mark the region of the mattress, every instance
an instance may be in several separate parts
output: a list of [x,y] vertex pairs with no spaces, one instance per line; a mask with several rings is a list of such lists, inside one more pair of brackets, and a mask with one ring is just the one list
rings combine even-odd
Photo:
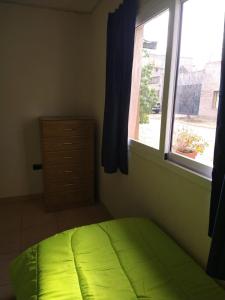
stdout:
[[126,218],[75,228],[55,235],[31,247],[14,260],[11,266],[11,274],[14,290],[18,300],[105,300],[131,300],[135,299],[146,300],[225,300],[225,291],[212,280],[173,240],[148,219],[136,218]]

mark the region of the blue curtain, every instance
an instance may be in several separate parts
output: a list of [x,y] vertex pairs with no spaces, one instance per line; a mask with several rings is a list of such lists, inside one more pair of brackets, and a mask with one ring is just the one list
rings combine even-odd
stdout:
[[[207,269],[207,273],[211,276],[220,279],[225,280],[225,33],[224,35],[222,65],[221,74],[220,95],[217,122],[216,138],[214,156],[214,165],[212,175],[211,207],[210,208],[209,233],[209,236],[212,237],[211,246],[209,255]],[[225,26],[224,28],[224,34],[225,32]]]
[[128,171],[128,120],[130,99],[131,83],[133,57],[135,25],[137,10],[137,0],[125,0],[114,13],[110,13],[108,17],[107,34],[107,51],[106,74],[105,112],[104,113],[103,135],[102,142],[102,165],[106,173],[112,173],[118,170],[127,175]]

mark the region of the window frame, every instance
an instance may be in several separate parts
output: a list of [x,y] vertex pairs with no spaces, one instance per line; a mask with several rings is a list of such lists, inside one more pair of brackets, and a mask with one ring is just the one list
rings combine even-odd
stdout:
[[136,150],[139,149],[141,154],[141,152],[152,156],[155,161],[159,160],[170,163],[170,162],[174,165],[200,177],[211,181],[212,167],[206,165],[201,163],[184,157],[178,154],[172,153],[171,149],[174,118],[175,100],[177,85],[181,39],[182,27],[183,5],[187,0],[160,0],[162,1],[152,0],[141,5],[136,23],[136,27],[145,23],[166,10],[169,10],[169,20],[168,29],[167,46],[165,68],[162,102],[161,113],[161,121],[160,140],[159,149],[156,149],[148,145],[143,144],[141,141],[130,139],[129,144],[131,148]]
[[[136,22],[136,28],[156,17],[162,13],[167,10],[169,11],[169,18],[168,27],[167,44],[166,55],[165,66],[164,81],[162,98],[161,115],[161,127],[160,132],[159,149],[157,149],[145,144],[138,140],[133,138],[129,138],[129,143],[130,145],[138,143],[140,146],[145,148],[148,147],[149,154],[156,158],[160,158],[164,157],[164,143],[162,133],[162,129],[163,119],[165,119],[165,107],[166,109],[165,102],[165,97],[167,97],[165,85],[166,78],[166,71],[168,68],[168,63],[170,58],[169,55],[169,42],[171,38],[171,33],[173,33],[173,30],[171,30],[171,21],[173,21],[173,18],[171,18],[171,12],[174,11],[174,1],[165,0],[157,1],[159,0],[153,0],[145,3],[140,7]],[[176,0],[175,1],[180,1]]]
[[185,157],[178,154],[174,153],[171,151],[172,147],[173,129],[174,124],[175,104],[176,93],[177,89],[178,77],[179,73],[178,71],[179,67],[179,63],[181,44],[182,25],[183,17],[183,5],[187,0],[176,0],[176,4],[175,11],[176,9],[179,15],[178,17],[179,19],[178,32],[176,38],[176,42],[177,52],[176,63],[174,67],[173,65],[173,71],[175,74],[175,79],[173,91],[173,98],[171,99],[173,107],[171,110],[171,114],[170,117],[171,121],[170,130],[170,136],[168,141],[166,158],[167,159],[174,163],[175,163],[180,166],[184,167],[201,175],[205,176],[210,179],[212,178],[212,167],[209,166],[196,161],[191,159],[185,158]]
[[215,90],[217,91],[213,91],[213,98],[212,105],[212,109],[217,110],[218,108],[220,92],[219,90]]

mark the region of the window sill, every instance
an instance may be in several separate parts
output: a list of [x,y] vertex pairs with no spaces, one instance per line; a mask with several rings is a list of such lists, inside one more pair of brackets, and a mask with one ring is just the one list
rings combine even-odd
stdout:
[[150,161],[179,175],[192,182],[210,191],[211,189],[211,179],[204,176],[191,170],[180,165],[174,162],[167,160],[164,159],[164,154],[162,153],[158,150],[152,148],[135,140],[130,139],[129,142],[129,152],[132,154],[130,155],[134,154],[142,158],[143,159]]

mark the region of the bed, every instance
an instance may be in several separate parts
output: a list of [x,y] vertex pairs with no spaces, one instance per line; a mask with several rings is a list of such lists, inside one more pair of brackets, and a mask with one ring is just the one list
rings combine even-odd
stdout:
[[106,300],[131,300],[135,299],[146,300],[225,300],[225,291],[206,275],[202,269],[167,235],[163,232],[150,220],[141,218],[125,218],[76,228],[57,234],[33,246],[24,252],[11,263],[11,274],[14,291],[18,300]]

